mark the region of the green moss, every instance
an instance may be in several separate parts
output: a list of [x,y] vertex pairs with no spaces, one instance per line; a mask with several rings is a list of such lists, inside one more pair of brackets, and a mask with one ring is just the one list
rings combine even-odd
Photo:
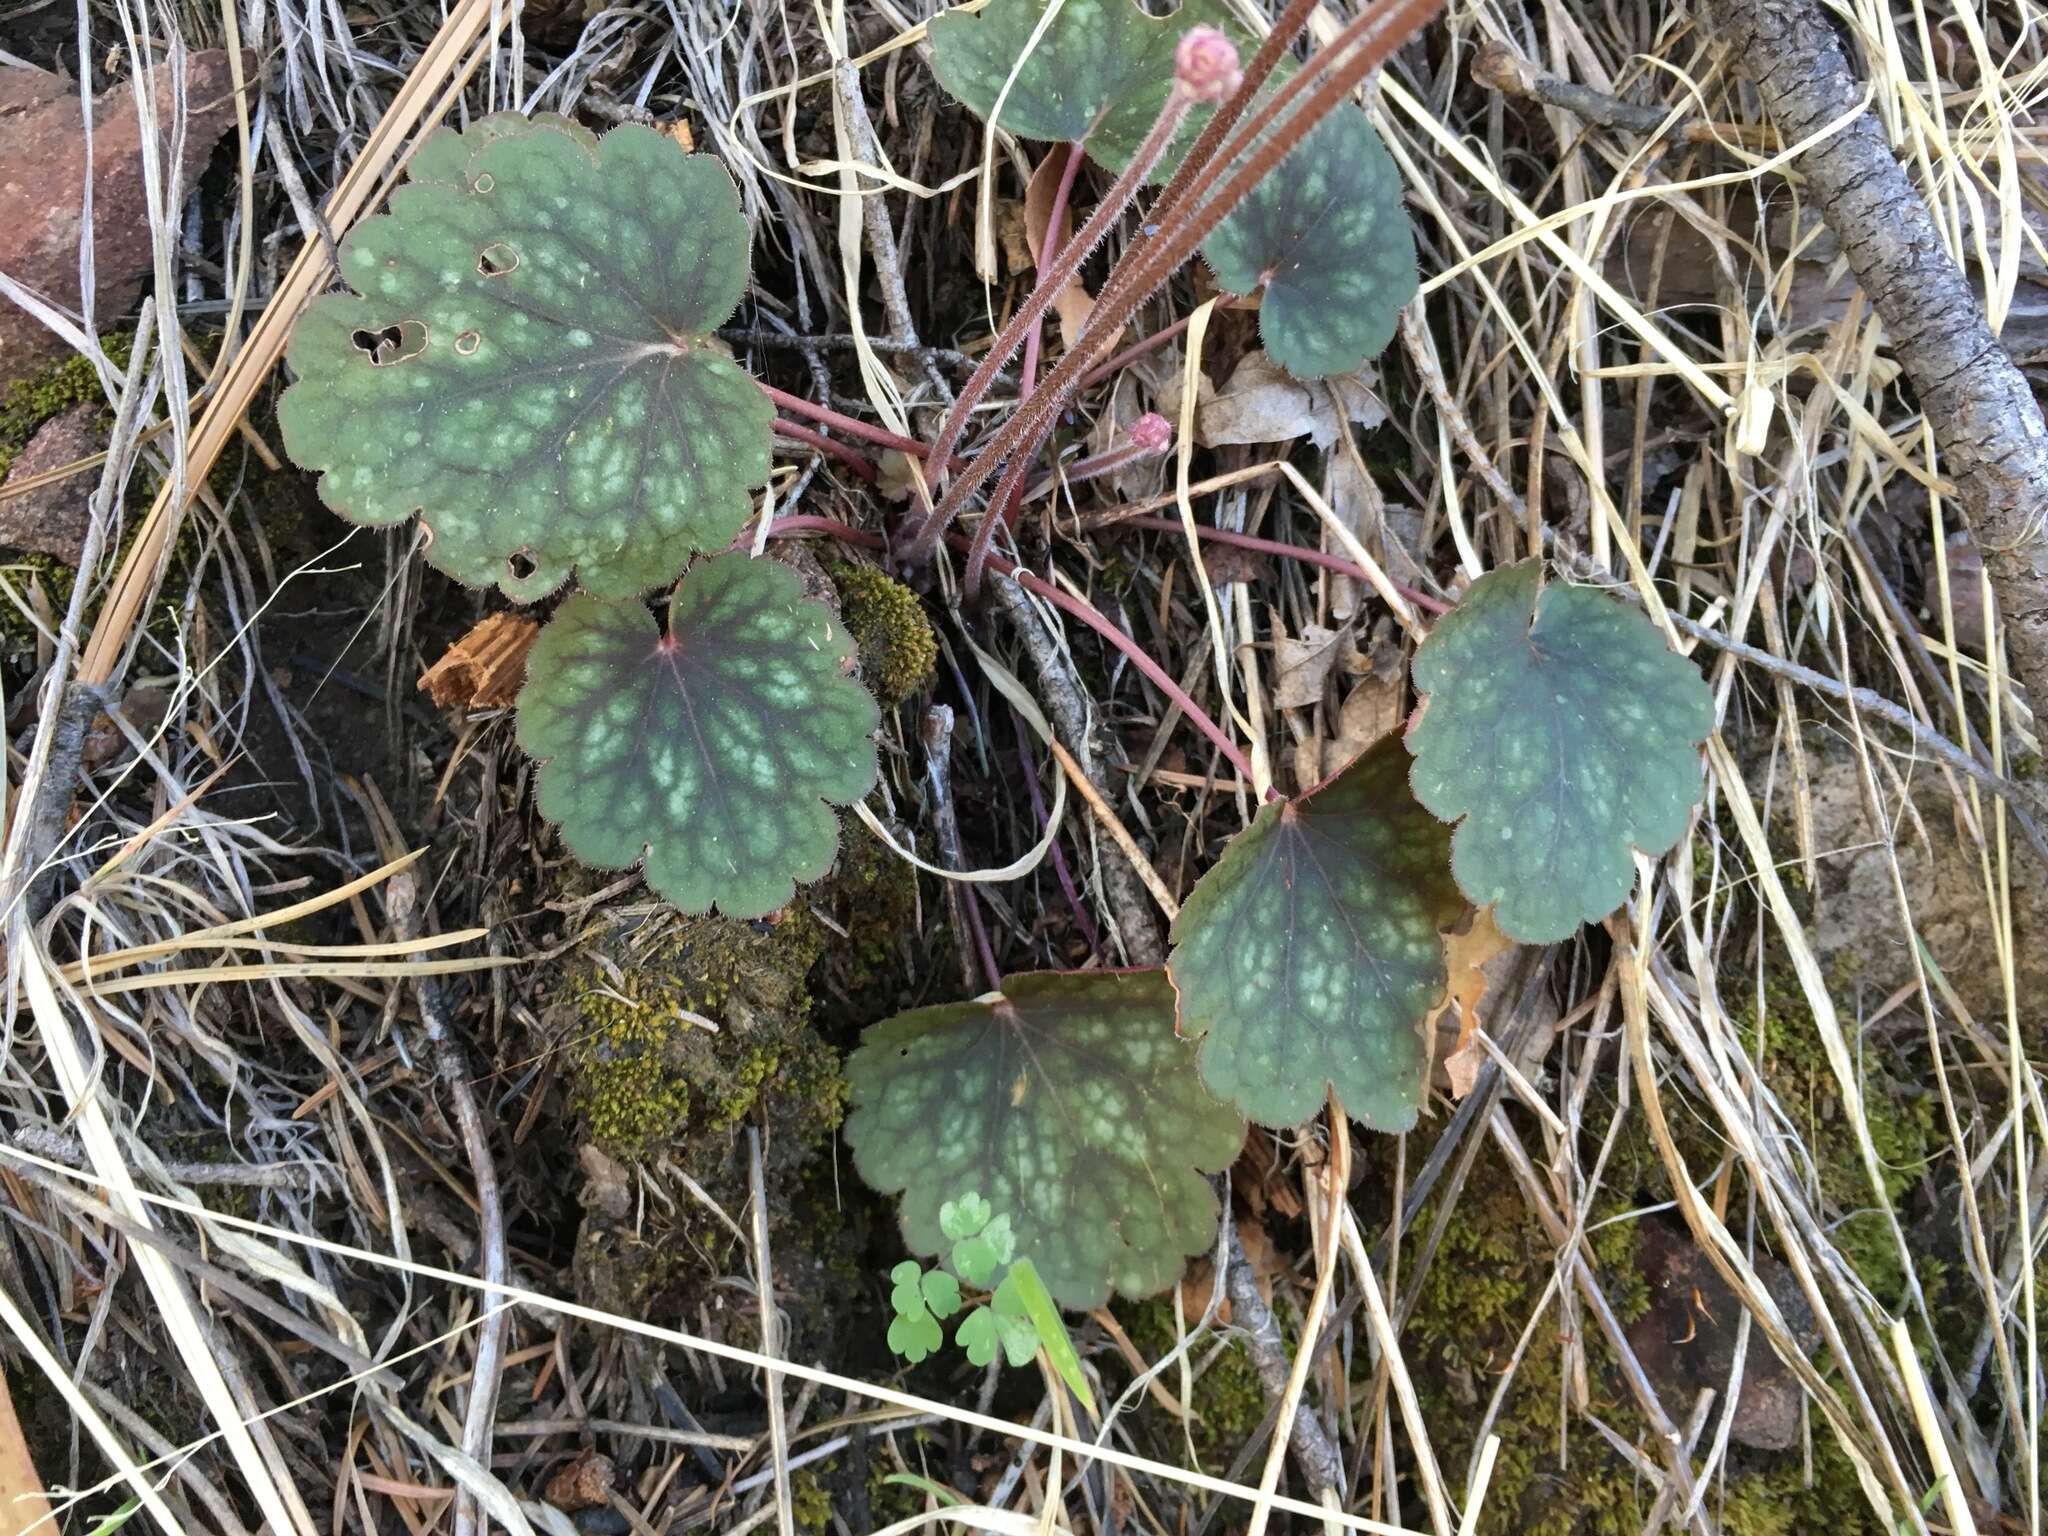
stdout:
[[[925,1492],[908,1483],[889,1481],[897,1472],[891,1460],[878,1449],[872,1453],[866,1485],[872,1529],[880,1529],[925,1512],[931,1500]],[[913,1436],[904,1436],[906,1451]],[[913,1435],[921,1438],[926,1432],[918,1429]]]
[[[39,429],[52,418],[80,404],[106,405],[98,376],[86,359],[72,354],[0,393],[0,481]],[[217,461],[205,483],[223,503],[240,487],[269,536],[278,537],[300,519],[308,500],[307,479],[288,467],[273,472],[243,452],[230,452]],[[0,569],[13,589],[41,608],[49,625],[61,619],[71,599],[77,572],[62,560],[36,552],[0,548]],[[0,597],[0,661],[19,664],[36,656],[40,636],[36,623],[15,604]],[[158,493],[160,479],[140,468],[129,481],[125,499],[124,541],[112,554],[115,564],[124,559],[142,530],[142,512]],[[170,556],[175,570],[197,559],[206,537],[202,521],[188,517]],[[132,332],[102,335],[101,346],[117,369],[126,369],[133,342]],[[168,644],[177,619],[161,605],[150,617],[151,630]],[[78,478],[81,496],[98,483],[96,471]],[[195,338],[203,353],[213,345],[207,337]],[[102,409],[102,426],[111,426],[112,412]]]
[[[1763,1075],[1793,1120],[1812,1159],[1825,1210],[1838,1216],[1830,1234],[1837,1247],[1882,1306],[1897,1311],[1905,1299],[1905,1275],[1886,1212],[1874,1207],[1871,1186],[1852,1121],[1844,1111],[1837,1082],[1803,991],[1787,966],[1766,968],[1760,1001],[1754,996],[1734,1020],[1744,1051],[1761,1062]],[[1893,1080],[1866,1058],[1859,1088],[1863,1103],[1862,1123],[1877,1154],[1884,1197],[1903,1222],[1902,1202],[1942,1144],[1937,1100],[1922,1088]],[[1939,1261],[1928,1255],[1915,1255],[1924,1286],[1938,1279]]]
[[[71,355],[47,365],[37,373],[8,387],[0,397],[0,478],[4,475],[43,423],[74,406],[87,402],[104,403],[105,397],[96,371],[84,356]],[[103,349],[116,369],[126,369],[132,344],[132,334],[110,334],[99,338]]]
[[795,1474],[791,1481],[792,1508],[791,1513],[796,1528],[801,1531],[823,1533],[830,1528],[833,1505],[832,1497],[815,1471],[805,1469]]
[[[0,481],[37,432],[50,419],[79,404],[106,402],[97,374],[85,357],[69,354],[0,392]],[[61,618],[70,600],[76,572],[63,562],[45,554],[7,549],[0,569],[18,592],[41,594],[49,624]],[[40,634],[34,622],[13,604],[0,599],[0,658],[17,661],[34,656]],[[125,368],[133,339],[128,334],[103,335],[101,345],[117,368]]]
[[[1188,1429],[1200,1467],[1217,1474],[1229,1465],[1263,1419],[1269,1405],[1256,1370],[1242,1342],[1233,1340],[1196,1378],[1190,1400],[1197,1417]],[[1148,1360],[1158,1360],[1176,1347],[1173,1297],[1169,1294],[1140,1303],[1119,1303],[1116,1309],[1133,1343]],[[1177,1448],[1181,1442],[1180,1431],[1159,1406],[1147,1399],[1144,1409],[1169,1436]],[[1190,1354],[1190,1367],[1209,1359],[1215,1340],[1203,1339]],[[1162,1378],[1169,1392],[1179,1395],[1179,1377],[1175,1371]],[[1288,1318],[1282,1310],[1283,1330]]]
[[[1503,1439],[1479,1530],[1525,1536],[1633,1536],[1642,1529],[1656,1492],[1569,1412],[1562,1320],[1551,1284],[1555,1270],[1554,1249],[1511,1172],[1497,1155],[1483,1149],[1464,1185],[1419,1293],[1404,1339],[1445,1474],[1457,1485],[1472,1457],[1481,1416],[1532,1317],[1541,1312],[1493,1429]],[[1588,1247],[1608,1298],[1625,1326],[1643,1314],[1650,1301],[1638,1264],[1636,1223],[1610,1220],[1632,1204],[1629,1193],[1609,1182],[1589,1213]],[[1623,1437],[1648,1448],[1647,1428],[1619,1379],[1612,1353],[1590,1324],[1586,1331],[1588,1410]],[[1414,1231],[1427,1232],[1437,1218],[1434,1202],[1420,1213]],[[1584,1135],[1597,1141],[1601,1131],[1589,1124]]]
[[937,640],[916,593],[874,567],[849,561],[838,561],[829,568],[840,595],[844,622],[859,648],[863,681],[886,708],[900,704],[921,690],[933,675],[937,657]]
[[1817,1428],[1813,1438],[1813,1472],[1810,1486],[1799,1457],[1788,1455],[1772,1468],[1754,1471],[1729,1483],[1719,1510],[1719,1528],[1728,1536],[1800,1536],[1813,1532],[1826,1532],[1833,1536],[1894,1536],[1868,1503],[1851,1462],[1828,1431]]
[[806,1150],[835,1129],[844,1111],[845,1086],[835,1054],[811,1031],[804,979],[822,951],[828,931],[806,911],[794,907],[773,924],[758,925],[715,916],[688,918],[665,914],[620,957],[586,963],[573,971],[565,989],[582,1025],[569,1051],[570,1099],[592,1139],[614,1156],[651,1157],[693,1137],[728,1132],[766,1098],[772,1102],[777,1137]]
[[907,1006],[911,1000],[903,988],[910,939],[927,946],[934,941],[920,934],[919,901],[915,871],[863,826],[850,821],[842,825],[839,859],[832,876],[806,893],[805,907],[827,913],[840,931],[831,935],[813,977],[815,992],[832,1000],[831,1017],[841,1043],[850,1044],[856,1031]]

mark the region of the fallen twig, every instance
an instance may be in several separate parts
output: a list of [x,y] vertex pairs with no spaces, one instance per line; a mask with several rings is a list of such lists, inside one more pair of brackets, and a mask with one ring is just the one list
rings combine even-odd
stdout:
[[1992,331],[1975,294],[1944,243],[1929,211],[1866,102],[1832,23],[1811,0],[1711,0],[1709,9],[1732,60],[1749,74],[1787,143],[1812,141],[1795,162],[1855,276],[1885,325],[1893,352],[1916,394],[1960,493],[1998,601],[2015,678],[2038,707],[2048,698],[2048,470],[2048,426],[2024,376]]

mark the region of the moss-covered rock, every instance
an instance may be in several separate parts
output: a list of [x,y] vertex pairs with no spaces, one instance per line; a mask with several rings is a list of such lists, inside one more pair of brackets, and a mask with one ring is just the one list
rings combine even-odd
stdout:
[[[0,480],[41,425],[64,411],[83,403],[104,403],[105,398],[97,372],[85,357],[75,355],[50,363],[35,374],[8,387],[0,396]],[[126,368],[133,340],[132,333],[101,336],[101,345],[116,368]]]
[[[1733,1020],[1746,1054],[1761,1061],[1763,1075],[1798,1130],[1811,1160],[1825,1212],[1834,1218],[1831,1239],[1878,1301],[1889,1310],[1903,1311],[1905,1276],[1887,1213],[1876,1207],[1854,1125],[1844,1112],[1840,1089],[1803,991],[1788,967],[1767,967],[1760,997],[1753,995]],[[1938,1099],[1924,1087],[1898,1080],[1883,1069],[1880,1057],[1866,1053],[1861,1062],[1862,1123],[1877,1154],[1884,1196],[1904,1226],[1912,1224],[1906,1198],[1946,1142],[1940,1126]],[[1919,1252],[1914,1261],[1924,1287],[1939,1281],[1942,1261],[1933,1252]]]
[[569,1056],[570,1102],[592,1139],[610,1154],[628,1159],[688,1153],[692,1142],[725,1135],[759,1106],[770,1114],[777,1140],[792,1152],[808,1150],[838,1126],[846,1093],[836,1054],[811,1031],[805,978],[822,953],[827,929],[806,911],[794,907],[773,923],[748,923],[718,916],[657,916],[621,957],[597,956],[573,971],[562,995],[580,1022]]
[[859,648],[863,681],[885,707],[899,705],[921,690],[932,677],[937,657],[937,639],[915,592],[873,566],[845,560],[834,562],[828,570],[839,591],[844,622]]

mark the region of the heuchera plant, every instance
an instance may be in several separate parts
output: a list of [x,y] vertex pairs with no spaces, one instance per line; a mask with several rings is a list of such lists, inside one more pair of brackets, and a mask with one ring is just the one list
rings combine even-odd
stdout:
[[[1388,344],[1400,310],[1417,291],[1416,263],[1395,165],[1362,109],[1347,102],[1324,118],[1202,243],[1201,252],[1221,288],[1244,295],[1263,290],[1259,319],[1262,342],[1275,363],[1310,379],[1354,370]],[[1186,39],[1206,28],[1239,45],[1247,40],[1235,19],[1218,0],[1186,0],[1172,16],[1154,19],[1127,0],[1065,0],[1033,48],[1031,40],[1052,0],[996,0],[976,12],[948,11],[930,24],[934,72],[943,86],[972,111],[1020,137],[1074,144],[1112,173],[1126,169],[1169,99]],[[1176,170],[1210,111],[1198,98],[1170,149],[1147,175],[1162,182]],[[1276,86],[1293,72],[1284,62],[1272,76]]]
[[[1477,905],[1520,942],[1559,941],[1627,899],[1635,854],[1667,851],[1694,812],[1713,701],[1697,672],[1640,613],[1590,588],[1549,586],[1534,560],[1482,576],[1416,652],[1416,719],[1307,792],[1265,804],[1188,896],[1161,970],[1011,976],[992,995],[903,1014],[872,1027],[850,1059],[847,1137],[862,1176],[900,1204],[907,1245],[951,1267],[897,1266],[890,1343],[912,1360],[936,1349],[967,1288],[987,1293],[954,1335],[973,1362],[1046,1357],[1083,1396],[1087,1389],[1055,1311],[1162,1291],[1216,1235],[1214,1175],[1235,1160],[1247,1122],[1293,1127],[1329,1106],[1386,1132],[1414,1124],[1428,1080],[1425,1020],[1447,989],[1444,931]],[[319,299],[298,322],[280,411],[287,446],[340,514],[370,527],[422,516],[428,560],[458,580],[531,601],[577,579],[534,646],[518,708],[518,740],[540,761],[538,804],[579,858],[604,869],[643,863],[651,887],[687,911],[763,917],[831,865],[841,807],[875,785],[877,707],[851,675],[855,649],[836,617],[783,566],[732,548],[768,475],[772,413],[765,395],[712,339],[745,290],[749,234],[727,172],[650,129],[623,126],[600,139],[561,119],[499,116],[425,142],[387,215],[364,222],[341,246],[348,293]],[[1060,409],[1139,303],[1199,247],[1225,287],[1260,292],[1267,350],[1304,376],[1351,368],[1383,346],[1415,279],[1392,167],[1351,91],[1431,7],[1407,0],[1351,24],[1330,57],[1297,67],[1284,53],[1312,7],[1295,0],[1241,78],[1230,18],[1211,0],[1154,20],[1124,0],[1071,0],[1027,51],[1048,0],[994,0],[932,23],[936,71],[951,91],[1016,134],[1078,145],[1119,179],[976,370],[982,389],[1145,182],[1166,182],[1096,302],[1100,320],[924,512],[913,556],[1001,469],[968,559],[969,590]],[[974,400],[970,387],[939,431],[929,462],[948,466]]]
[[[728,173],[646,127],[619,127],[600,139],[563,120],[499,115],[427,140],[386,215],[365,221],[342,243],[342,274],[357,292],[318,299],[297,323],[287,358],[298,378],[279,403],[286,446],[344,518],[378,527],[421,513],[429,561],[457,579],[531,601],[576,575],[587,591],[559,607],[533,648],[519,705],[519,741],[542,760],[538,803],[579,858],[602,869],[644,863],[649,884],[685,911],[763,917],[829,868],[838,842],[833,806],[858,800],[876,781],[876,705],[849,675],[855,650],[841,625],[780,565],[720,552],[747,522],[770,465],[772,406],[709,334],[735,307],[746,285],[750,234]],[[662,632],[637,597],[680,576]]]

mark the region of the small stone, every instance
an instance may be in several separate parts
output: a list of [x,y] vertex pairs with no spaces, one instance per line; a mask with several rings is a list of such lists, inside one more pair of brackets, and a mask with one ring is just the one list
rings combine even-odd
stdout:
[[[1628,1331],[1630,1346],[1667,1405],[1689,1405],[1700,1389],[1727,1392],[1743,1306],[1687,1230],[1647,1218],[1640,1227],[1639,1264],[1650,1288],[1650,1307]],[[1732,1439],[1756,1449],[1783,1450],[1799,1444],[1803,1391],[1797,1378],[1776,1356],[1761,1329],[1752,1326],[1745,1354],[1741,1393],[1730,1428]],[[1801,1346],[1811,1349],[1818,1339],[1810,1307],[1789,1268],[1766,1254],[1757,1254],[1752,1264]]]
[[[25,492],[0,498],[0,545],[47,555],[76,568],[90,524],[90,498],[97,479],[93,469],[84,470]],[[90,457],[105,445],[99,426],[100,407],[84,402],[46,421],[11,465],[4,487],[11,490],[48,472]]]
[[569,1513],[606,1506],[610,1500],[615,1474],[614,1464],[610,1458],[594,1451],[586,1451],[554,1473],[546,1486],[544,1496],[549,1505]]
[[[80,102],[70,82],[39,69],[0,69],[0,271],[70,312],[80,310],[79,255],[87,148]],[[142,154],[142,126],[133,82],[123,80],[95,98],[92,144],[95,323],[105,327],[135,304],[153,257]],[[167,106],[174,98],[172,64],[163,63],[152,70],[148,93],[166,108],[163,122],[151,126],[166,174],[177,147],[180,184],[188,193],[234,116],[232,74],[227,52],[211,50],[189,54],[184,61],[183,95],[190,105],[179,141]],[[0,390],[64,351],[64,342],[29,313],[0,298]]]

